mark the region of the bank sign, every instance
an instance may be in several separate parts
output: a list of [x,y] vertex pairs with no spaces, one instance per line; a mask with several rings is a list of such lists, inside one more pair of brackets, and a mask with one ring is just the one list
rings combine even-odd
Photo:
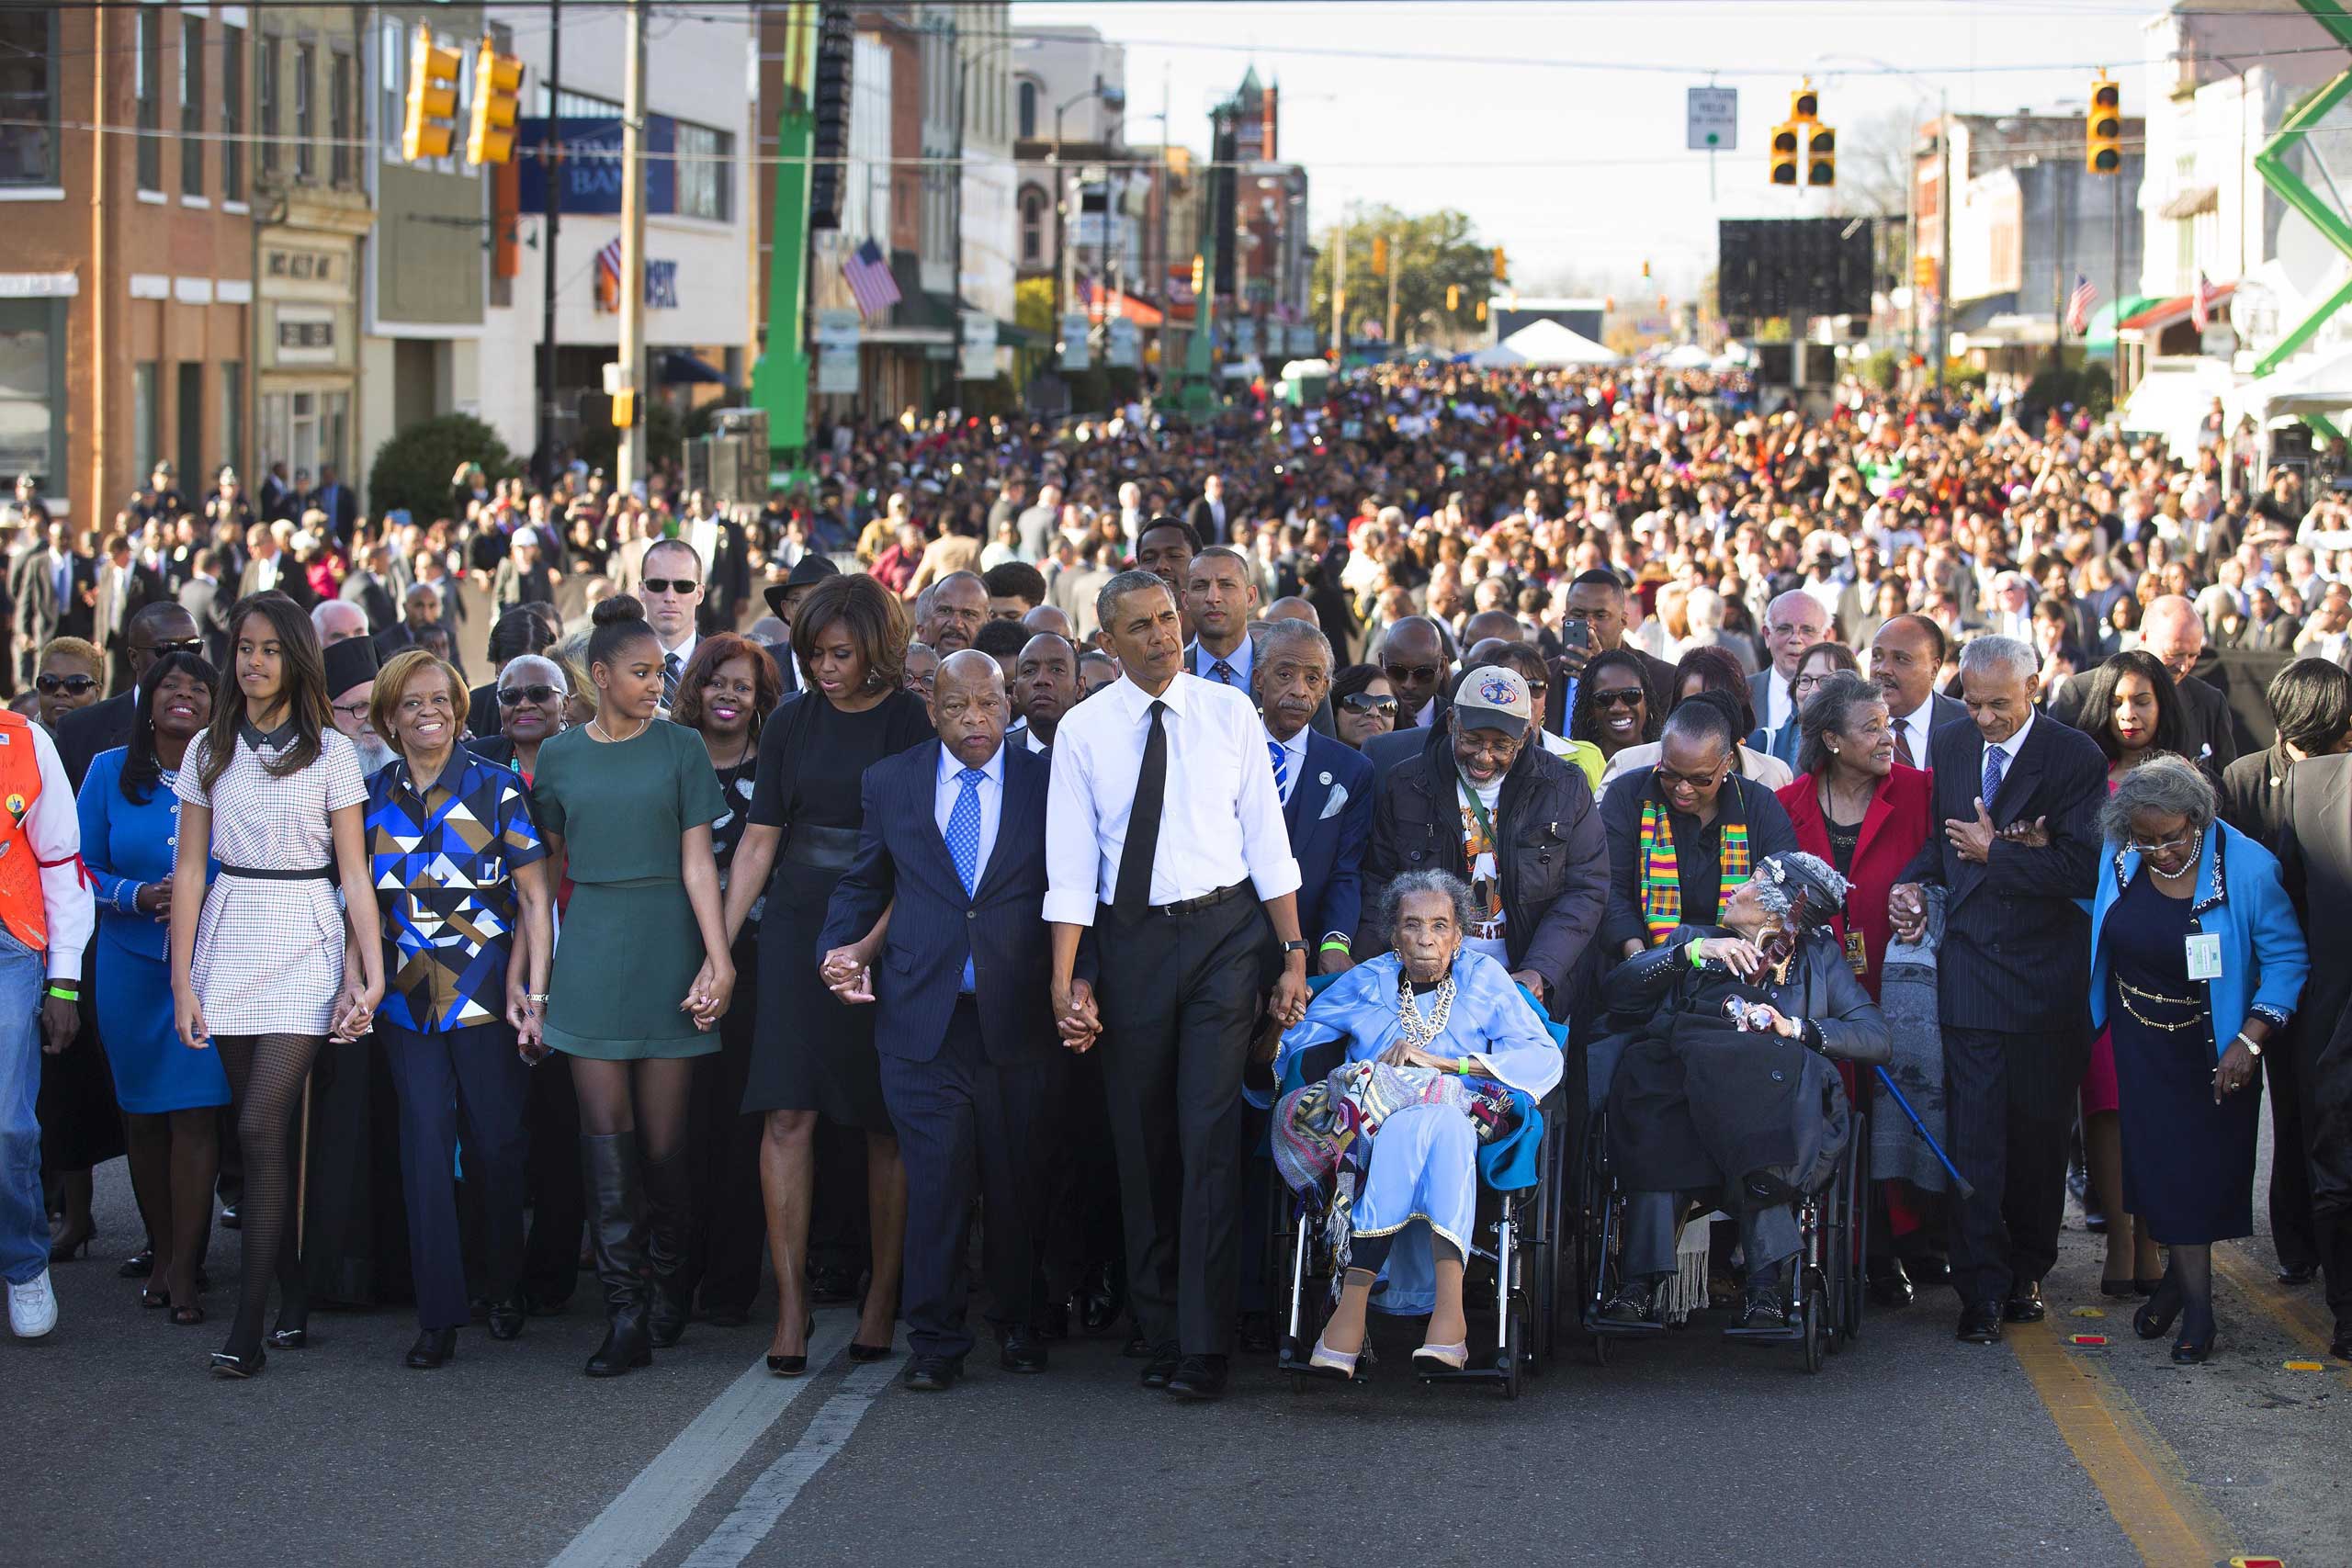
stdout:
[[[619,118],[567,117],[554,120],[563,160],[559,173],[559,207],[563,214],[618,215],[622,209],[624,126]],[[652,215],[675,212],[675,122],[664,116],[647,116],[645,182],[647,211]],[[518,210],[525,215],[544,212],[546,169],[540,151],[547,145],[548,118],[537,118],[517,120]]]

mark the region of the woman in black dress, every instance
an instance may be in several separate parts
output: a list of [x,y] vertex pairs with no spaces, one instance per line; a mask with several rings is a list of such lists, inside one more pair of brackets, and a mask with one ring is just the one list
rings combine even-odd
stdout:
[[2172,1359],[2186,1363],[2203,1362],[2216,1339],[2211,1292],[2211,1244],[2249,1235],[2260,1095],[2252,1087],[2261,1058],[2289,1024],[2309,969],[2302,932],[2271,853],[2218,819],[2215,792],[2201,772],[2181,758],[2163,755],[2142,764],[2118,783],[2101,814],[2107,850],[2093,903],[2092,1023],[2110,1028],[2120,1102],[2122,1201],[2169,1254],[2164,1280],[2133,1321],[2141,1338],[2158,1338],[2182,1321]]
[[[701,1310],[716,1325],[733,1326],[746,1323],[757,1285],[764,1219],[758,1187],[762,1119],[742,1110],[757,1012],[756,953],[761,905],[752,905],[745,927],[732,937],[732,956],[739,978],[732,1002],[720,1025],[721,1052],[699,1065],[693,1110],[695,1236],[689,1268],[698,1283]],[[702,736],[729,811],[712,825],[712,843],[722,892],[729,886],[733,856],[743,836],[754,787],[763,720],[782,697],[782,679],[768,651],[743,636],[727,632],[700,639],[681,675],[671,721]]]
[[810,592],[794,617],[792,642],[803,685],[763,727],[749,820],[732,864],[727,904],[728,931],[740,932],[754,901],[765,895],[757,964],[761,998],[742,1110],[767,1113],[760,1161],[771,1256],[778,1285],[778,1318],[768,1363],[781,1376],[803,1374],[809,1325],[805,1270],[818,1118],[866,1132],[872,1272],[851,1357],[868,1361],[888,1355],[892,1337],[906,1202],[906,1178],[879,1084],[870,1009],[845,1007],[819,978],[817,943],[832,890],[855,853],[862,820],[861,778],[867,766],[933,736],[924,703],[900,688],[909,628],[899,601],[869,575],[829,578]]

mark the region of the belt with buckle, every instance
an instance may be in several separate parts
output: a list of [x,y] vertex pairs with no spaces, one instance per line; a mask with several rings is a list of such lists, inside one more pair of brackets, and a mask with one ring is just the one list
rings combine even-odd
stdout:
[[1154,915],[1173,916],[1215,907],[1244,891],[1250,885],[1246,880],[1193,898],[1175,901],[1163,905],[1147,906],[1147,912]]

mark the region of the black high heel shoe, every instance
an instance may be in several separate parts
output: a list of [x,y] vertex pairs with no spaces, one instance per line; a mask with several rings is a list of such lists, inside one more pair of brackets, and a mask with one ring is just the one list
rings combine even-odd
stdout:
[[2155,1340],[2169,1332],[2181,1309],[2182,1303],[2178,1294],[2161,1288],[2149,1301],[2136,1311],[2132,1319],[2133,1331],[2142,1339]]
[[308,1304],[306,1301],[282,1303],[275,1325],[267,1336],[266,1343],[271,1348],[282,1349],[299,1349],[308,1348],[307,1330]]
[[212,1352],[209,1361],[210,1370],[215,1376],[243,1380],[262,1374],[266,1365],[266,1352],[258,1348],[250,1352],[242,1354],[226,1350]]
[[[804,1352],[797,1355],[783,1355],[770,1354],[765,1357],[766,1365],[774,1375],[788,1378],[805,1375],[808,1370],[808,1357],[804,1348]],[[804,1333],[804,1347],[814,1332],[814,1321],[812,1314],[808,1319]]]

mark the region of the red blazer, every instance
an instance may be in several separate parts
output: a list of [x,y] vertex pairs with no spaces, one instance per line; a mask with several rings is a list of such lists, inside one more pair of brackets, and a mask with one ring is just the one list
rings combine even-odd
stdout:
[[[1887,908],[1890,890],[1928,835],[1931,795],[1929,773],[1895,763],[1878,789],[1866,813],[1848,877],[1851,886],[1845,916],[1835,924],[1842,944],[1849,919],[1861,932],[1867,965],[1862,980],[1872,998],[1878,998],[1883,957],[1892,931]],[[1835,865],[1814,776],[1801,774],[1776,795],[1791,817],[1800,849]]]

